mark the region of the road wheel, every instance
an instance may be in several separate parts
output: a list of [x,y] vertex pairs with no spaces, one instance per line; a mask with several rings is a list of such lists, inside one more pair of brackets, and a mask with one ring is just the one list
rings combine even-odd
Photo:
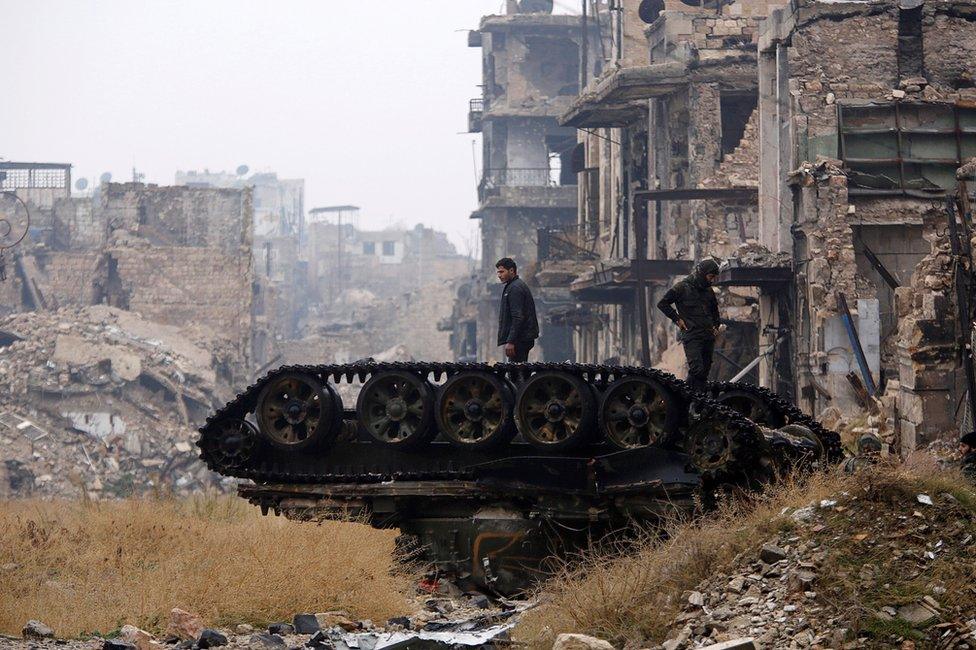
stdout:
[[466,371],[450,377],[439,390],[436,403],[436,417],[439,431],[455,447],[471,449],[489,449],[508,443],[516,432],[512,411],[514,400],[511,387],[505,380],[487,372],[477,371]]
[[754,423],[773,428],[778,428],[784,424],[784,419],[771,406],[767,401],[760,396],[745,390],[732,389],[716,395],[715,400],[749,419]]
[[663,444],[677,426],[680,414],[669,391],[653,379],[644,377],[624,377],[611,384],[603,395],[599,410],[600,429],[607,441],[622,450]]
[[266,441],[276,448],[294,451],[308,449],[331,443],[340,428],[342,411],[341,400],[333,388],[310,375],[295,373],[285,373],[271,379],[261,392],[255,413],[259,430]]
[[433,390],[429,383],[417,374],[404,371],[389,371],[376,374],[361,389],[357,402],[357,417],[362,428],[377,441],[405,449],[414,448],[429,442],[435,431],[433,420],[434,404]]
[[515,420],[519,431],[528,443],[540,449],[561,450],[571,449],[586,443],[591,439],[594,428],[596,405],[591,387],[580,378],[568,373],[556,371],[542,371],[532,376],[520,386],[516,400]]

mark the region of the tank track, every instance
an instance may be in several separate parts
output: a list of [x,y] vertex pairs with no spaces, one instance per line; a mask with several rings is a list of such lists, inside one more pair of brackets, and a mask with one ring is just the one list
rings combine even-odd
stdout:
[[488,372],[518,384],[534,374],[545,371],[571,373],[599,389],[622,377],[645,377],[655,380],[672,392],[694,415],[689,417],[720,423],[732,436],[733,445],[737,450],[735,471],[745,470],[762,447],[763,433],[760,426],[713,398],[730,387],[751,392],[767,402],[790,421],[809,427],[820,439],[832,458],[843,456],[838,435],[825,428],[784,399],[768,390],[742,384],[712,384],[708,393],[695,393],[687,383],[662,370],[650,368],[570,363],[520,363],[394,362],[378,363],[369,360],[343,364],[299,365],[283,366],[269,372],[211,415],[200,429],[201,436],[197,443],[201,450],[201,457],[210,469],[221,474],[251,479],[257,482],[316,482],[400,480],[460,479],[470,476],[469,468],[449,466],[435,471],[413,472],[393,472],[383,476],[368,471],[324,474],[304,468],[300,471],[287,467],[288,463],[262,463],[255,467],[229,467],[221,463],[213,453],[221,423],[246,419],[255,410],[262,388],[277,377],[286,373],[299,373],[313,376],[323,382],[351,382],[355,379],[364,382],[377,373],[392,371],[407,371],[437,382],[465,370]]
[[804,413],[793,403],[767,388],[743,382],[713,382],[708,384],[708,392],[715,397],[732,390],[750,393],[762,401],[778,416],[783,419],[784,424],[799,424],[809,429],[820,441],[826,452],[828,463],[838,463],[844,459],[844,452],[840,435],[835,432],[824,427],[819,421]]

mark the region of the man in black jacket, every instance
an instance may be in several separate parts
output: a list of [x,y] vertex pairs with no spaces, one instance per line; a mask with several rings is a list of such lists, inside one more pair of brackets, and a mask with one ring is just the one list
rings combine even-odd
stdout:
[[682,342],[689,370],[688,381],[694,390],[701,391],[705,389],[712,362],[716,337],[718,333],[720,321],[717,299],[711,285],[717,279],[719,268],[715,260],[707,259],[698,264],[691,274],[674,285],[656,306],[681,329],[677,338]]
[[497,344],[504,347],[505,355],[511,362],[527,362],[529,352],[540,334],[536,314],[534,300],[526,283],[518,277],[516,263],[510,258],[505,257],[496,262],[496,273],[499,280],[504,283],[500,306]]

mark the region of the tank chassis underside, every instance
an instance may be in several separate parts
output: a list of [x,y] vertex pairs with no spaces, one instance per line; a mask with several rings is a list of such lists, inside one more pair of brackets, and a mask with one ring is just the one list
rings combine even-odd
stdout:
[[[575,550],[615,532],[693,510],[725,487],[756,487],[790,464],[836,461],[841,455],[839,438],[771,392],[739,384],[714,384],[707,394],[692,393],[684,382],[655,369],[571,364],[362,363],[285,367],[269,373],[213,415],[201,429],[201,456],[215,472],[253,481],[239,485],[239,494],[267,511],[306,521],[349,516],[379,528],[394,528],[443,574],[508,595],[545,573],[545,559]],[[330,383],[364,381],[355,410],[345,410]]]

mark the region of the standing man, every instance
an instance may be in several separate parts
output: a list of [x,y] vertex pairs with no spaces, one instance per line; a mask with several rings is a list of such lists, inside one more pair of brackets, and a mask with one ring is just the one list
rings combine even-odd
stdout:
[[500,306],[497,344],[504,347],[505,356],[512,362],[526,362],[539,332],[534,300],[526,283],[518,277],[516,263],[511,258],[505,257],[496,262],[496,273],[498,278],[504,285]]
[[711,287],[718,275],[719,265],[711,258],[698,263],[692,273],[674,285],[656,306],[680,329],[678,338],[683,345],[689,370],[688,381],[694,391],[705,391],[720,323],[717,299]]

